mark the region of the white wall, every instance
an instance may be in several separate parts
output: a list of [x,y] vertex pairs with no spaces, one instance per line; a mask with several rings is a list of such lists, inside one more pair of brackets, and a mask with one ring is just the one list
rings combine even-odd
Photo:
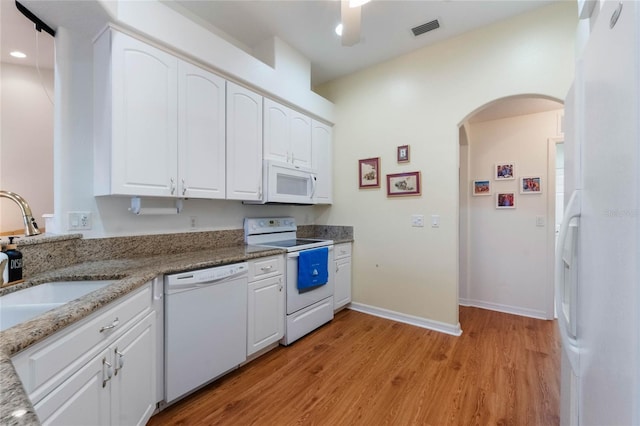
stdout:
[[[553,318],[552,306],[553,282],[549,280],[548,272],[553,266],[553,245],[549,228],[553,228],[554,217],[548,215],[550,199],[555,198],[555,189],[547,184],[552,180],[547,171],[556,167],[548,164],[548,139],[558,136],[558,120],[559,110],[470,124],[469,157],[469,182],[474,179],[490,179],[492,196],[472,196],[468,197],[469,235],[469,264],[467,288],[461,292],[461,303],[540,318]],[[492,174],[495,164],[500,161],[515,162],[515,180],[494,181]],[[542,193],[524,195],[519,193],[520,176],[540,176],[542,180]],[[499,192],[515,192],[515,209],[495,209],[495,195]],[[467,195],[471,195],[471,184],[463,185]],[[542,218],[545,226],[537,226],[536,218]]]
[[[317,89],[336,104],[336,124],[334,128],[334,206],[320,217],[323,222],[354,224],[356,238],[353,254],[353,294],[355,302],[456,326],[458,322],[458,198],[459,124],[473,111],[491,101],[512,95],[537,94],[563,99],[573,78],[574,35],[577,19],[574,2],[561,2],[411,53],[327,84]],[[423,196],[401,199],[387,199],[385,183],[379,190],[358,190],[357,159],[380,156],[382,174],[407,171],[422,171]],[[396,146],[404,144],[411,145],[411,163],[396,164]],[[413,213],[426,214],[427,226],[423,228],[410,227]],[[428,217],[433,214],[441,215],[440,228],[428,227]]]
[[[51,178],[53,174],[52,152],[53,148],[53,107],[43,87],[49,92],[49,96],[53,97],[53,70],[41,69],[42,81],[36,68],[32,67],[1,63],[0,73],[0,189],[16,192],[29,202],[33,214],[40,227],[44,226],[43,213],[53,213],[53,184]],[[24,226],[20,209],[16,204],[5,198],[0,198],[0,233],[11,232],[19,229],[23,234]]]

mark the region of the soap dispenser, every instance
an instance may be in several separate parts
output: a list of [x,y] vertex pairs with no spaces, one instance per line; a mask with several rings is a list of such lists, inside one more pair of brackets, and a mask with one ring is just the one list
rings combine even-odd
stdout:
[[23,264],[22,253],[17,250],[17,246],[13,242],[14,237],[9,237],[9,243],[7,246],[5,253],[8,258],[8,281],[10,283],[22,280]]
[[0,286],[1,286],[9,282],[8,277],[8,263],[9,265],[8,257],[4,251],[0,252]]

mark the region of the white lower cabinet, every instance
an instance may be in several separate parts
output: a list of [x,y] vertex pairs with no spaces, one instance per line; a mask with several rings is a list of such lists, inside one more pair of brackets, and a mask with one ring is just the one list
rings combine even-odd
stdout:
[[248,311],[247,356],[251,355],[279,341],[284,335],[285,309],[285,295],[283,271],[284,260],[283,256],[275,256],[249,261]]
[[44,341],[16,355],[12,360],[40,420],[43,425],[145,425],[157,406],[157,328],[156,314],[153,309],[151,283],[142,288],[104,308],[76,324],[51,336]]
[[334,248],[335,264],[334,287],[334,311],[345,306],[351,302],[352,261],[351,248],[351,243],[336,244]]

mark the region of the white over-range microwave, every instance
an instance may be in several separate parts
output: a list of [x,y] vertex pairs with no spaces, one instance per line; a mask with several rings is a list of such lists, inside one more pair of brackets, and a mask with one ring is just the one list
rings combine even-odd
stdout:
[[257,203],[314,204],[316,203],[314,199],[317,181],[317,174],[315,170],[292,165],[293,164],[271,160],[264,160],[263,169],[263,200]]

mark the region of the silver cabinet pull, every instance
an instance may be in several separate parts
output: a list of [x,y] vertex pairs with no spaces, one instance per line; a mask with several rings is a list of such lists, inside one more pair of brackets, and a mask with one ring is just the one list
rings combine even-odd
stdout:
[[112,323],[111,324],[111,325],[101,327],[99,331],[101,333],[105,331],[113,329],[119,325],[119,319],[116,317]]
[[124,363],[124,354],[119,351],[117,347],[116,347],[114,351],[116,357],[115,364],[116,366],[114,371],[114,375],[117,375],[119,370],[123,369]]
[[[102,383],[103,388],[106,387],[106,383],[112,378],[113,374],[113,369],[111,364],[107,361],[105,356],[102,361],[103,365],[103,385]],[[105,372],[106,374],[106,379],[105,376]]]
[[267,266],[265,266],[261,267],[261,270],[265,272],[269,271],[274,267],[271,265]]
[[185,181],[186,180],[182,179],[182,195],[185,195],[187,191],[188,188],[186,186]]
[[170,191],[171,195],[174,195],[176,189],[175,180],[173,177],[171,178],[170,179]]

